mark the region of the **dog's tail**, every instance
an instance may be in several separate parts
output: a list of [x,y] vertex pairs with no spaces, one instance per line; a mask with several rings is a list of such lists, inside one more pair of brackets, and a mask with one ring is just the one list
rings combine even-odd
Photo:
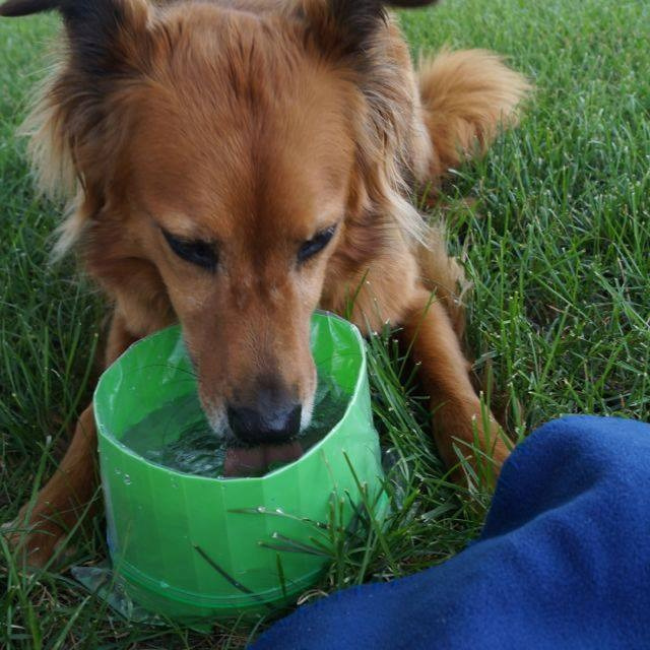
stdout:
[[[461,162],[485,152],[498,134],[500,127],[514,126],[518,119],[518,107],[531,88],[523,76],[507,67],[501,57],[484,50],[449,51],[444,49],[436,57],[420,60],[418,77],[424,121],[432,144],[432,153],[425,178],[419,180],[436,184],[450,168],[457,167]],[[446,308],[459,338],[463,336],[464,324],[463,296],[471,288],[458,262],[446,254],[444,224],[438,224],[431,228],[429,240],[419,249],[419,263],[424,284],[429,290],[434,291]]]
[[487,51],[475,49],[455,52],[444,50],[433,58],[423,59],[420,63],[418,72],[420,92],[424,114],[424,120],[433,145],[433,153],[428,180],[436,180],[451,168],[458,166],[462,161],[485,152],[496,136],[501,125],[510,126],[517,122],[517,107],[531,88],[525,78],[505,65],[501,57]]

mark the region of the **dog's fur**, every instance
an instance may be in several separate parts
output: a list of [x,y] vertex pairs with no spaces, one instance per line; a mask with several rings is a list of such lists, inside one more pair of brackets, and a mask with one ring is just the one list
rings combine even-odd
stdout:
[[[458,339],[463,326],[459,290],[465,281],[459,265],[447,255],[441,228],[429,228],[408,198],[417,183],[436,185],[449,168],[486,149],[502,124],[512,124],[528,84],[496,56],[484,51],[443,52],[415,70],[397,25],[379,0],[229,0],[151,3],[146,0],[9,0],[0,9],[6,17],[57,8],[65,18],[67,50],[33,110],[31,152],[41,188],[70,197],[70,213],[62,227],[57,253],[76,247],[88,271],[104,289],[114,309],[105,362],[109,364],[132,342],[179,320],[197,372],[202,403],[217,434],[230,436],[227,409],[233,404],[250,404],[262,398],[302,405],[302,426],[309,421],[316,376],[309,348],[309,319],[316,307],[347,315],[366,332],[387,323],[401,326],[431,398],[434,437],[443,459],[452,467],[478,433],[482,450],[500,465],[509,453],[493,420],[485,424]],[[18,521],[33,528],[21,541],[32,564],[45,563],[95,488],[93,413],[90,407],[82,416],[68,453],[32,508],[22,510]],[[177,257],[164,232],[199,253],[209,247],[211,258],[202,267]],[[296,259],[305,243],[335,224],[337,232],[321,252],[301,262]],[[401,1],[392,6],[419,6],[432,2]]]

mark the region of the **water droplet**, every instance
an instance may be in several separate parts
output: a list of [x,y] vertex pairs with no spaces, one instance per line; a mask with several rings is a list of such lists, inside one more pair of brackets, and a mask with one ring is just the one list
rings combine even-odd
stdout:
[[159,584],[160,588],[164,589],[168,589],[170,585],[168,583],[164,582],[160,582]]
[[121,470],[118,468],[115,469],[115,474],[118,476],[122,475],[121,474]]
[[266,508],[265,506],[260,506],[257,508],[257,512],[261,513],[265,513],[267,509]]
[[276,511],[277,514],[284,514],[284,510],[281,508],[277,508]]
[[125,474],[124,477],[124,482],[126,485],[130,485],[131,483],[131,479],[129,475],[127,474]]

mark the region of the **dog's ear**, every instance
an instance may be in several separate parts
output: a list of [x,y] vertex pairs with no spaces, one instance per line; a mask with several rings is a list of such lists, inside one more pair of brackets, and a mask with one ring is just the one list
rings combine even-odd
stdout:
[[403,8],[417,8],[435,4],[436,0],[393,0],[389,1],[377,0],[304,0],[301,9],[325,49],[345,53],[363,52],[374,35],[386,23],[386,9],[390,7]]
[[58,248],[60,253],[79,237],[85,223],[100,212],[107,200],[107,188],[117,186],[116,179],[121,170],[119,156],[129,135],[127,103],[117,101],[118,91],[123,80],[129,82],[146,71],[152,39],[153,6],[146,0],[8,0],[0,5],[0,17],[17,17],[55,10],[62,16],[68,40],[65,54],[53,69],[25,126],[31,135],[30,152],[39,185],[46,193],[74,198],[74,217],[67,220]]
[[128,64],[139,37],[146,28],[149,17],[150,8],[146,0],[9,0],[0,6],[0,16],[11,17],[23,16],[55,10],[62,14],[70,43],[70,51],[76,68],[90,74],[103,75],[122,71]]

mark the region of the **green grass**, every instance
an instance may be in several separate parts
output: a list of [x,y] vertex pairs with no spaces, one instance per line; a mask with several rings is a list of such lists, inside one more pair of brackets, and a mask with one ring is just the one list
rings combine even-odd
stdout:
[[[538,89],[520,129],[504,136],[485,160],[456,172],[445,189],[453,240],[476,287],[470,309],[469,345],[475,356],[477,374],[494,376],[495,398],[515,436],[522,436],[545,421],[567,413],[594,413],[648,419],[650,410],[648,367],[650,352],[650,51],[647,44],[650,5],[644,0],[550,0],[541,4],[519,0],[448,0],[440,9],[404,16],[404,26],[415,51],[443,46],[491,48],[509,56],[513,65],[531,76]],[[0,436],[0,521],[9,521],[43,475],[50,474],[64,447],[69,426],[88,401],[96,371],[97,334],[103,330],[101,302],[75,273],[73,261],[48,267],[52,230],[59,220],[60,208],[34,198],[24,158],[24,144],[13,135],[24,114],[28,92],[42,75],[44,46],[56,27],[54,18],[40,18],[0,23]],[[349,584],[404,575],[447,559],[479,533],[487,498],[481,489],[466,499],[449,487],[426,432],[421,405],[401,384],[398,355],[388,337],[372,341],[371,367],[377,419],[385,448],[392,448],[401,487],[393,495],[400,508],[385,533],[370,532],[362,541],[334,540],[332,569],[319,588],[304,597],[305,601]],[[19,574],[0,537],[0,646],[10,648],[224,648],[244,645],[252,630],[237,624],[216,627],[210,637],[172,628],[127,625],[72,581],[68,573]],[[93,563],[105,554],[99,518],[92,533],[77,536],[73,564]]]

